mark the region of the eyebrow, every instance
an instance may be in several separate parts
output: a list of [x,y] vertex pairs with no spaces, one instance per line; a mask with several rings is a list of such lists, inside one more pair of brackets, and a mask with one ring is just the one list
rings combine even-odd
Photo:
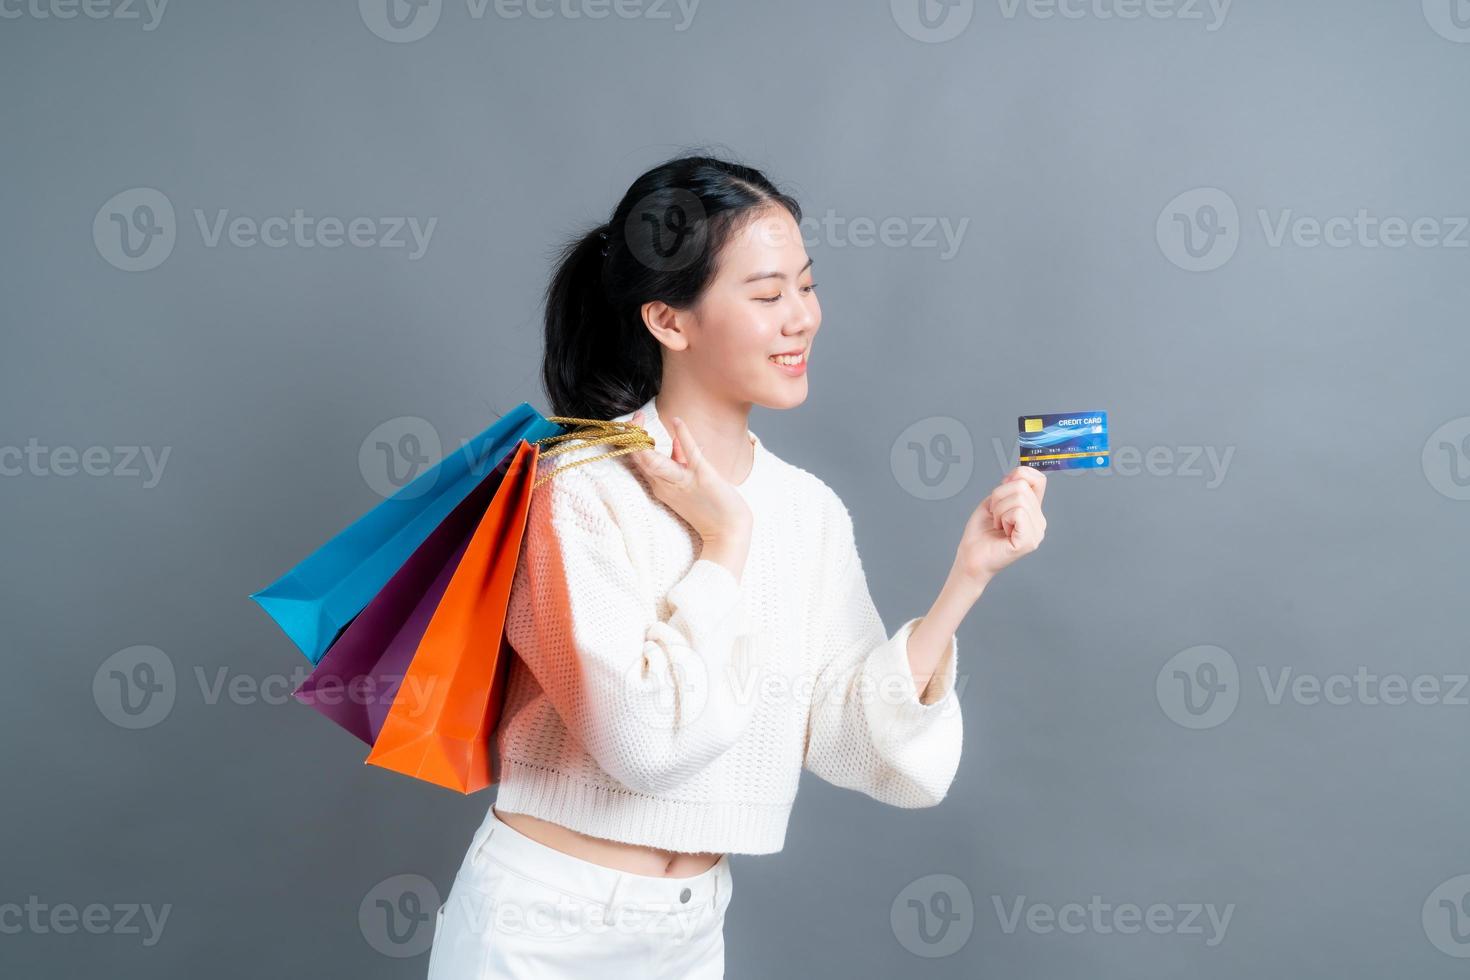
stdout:
[[[787,279],[786,274],[778,271],[768,271],[751,275],[744,280],[744,283],[749,283],[768,278],[772,278]],[[798,276],[814,265],[814,258],[809,257],[808,261],[797,274]]]

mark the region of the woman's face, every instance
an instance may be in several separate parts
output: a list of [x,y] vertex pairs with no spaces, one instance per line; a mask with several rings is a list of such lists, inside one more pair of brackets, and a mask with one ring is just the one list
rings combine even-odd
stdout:
[[[812,276],[812,263],[805,249],[798,224],[784,207],[773,206],[751,217],[732,235],[720,252],[715,276],[691,310],[689,351],[695,355],[692,365],[704,384],[719,389],[732,399],[778,409],[793,407],[805,401],[808,389],[806,370],[812,342],[821,324],[821,310]],[[791,353],[787,364],[778,363],[774,356]]]

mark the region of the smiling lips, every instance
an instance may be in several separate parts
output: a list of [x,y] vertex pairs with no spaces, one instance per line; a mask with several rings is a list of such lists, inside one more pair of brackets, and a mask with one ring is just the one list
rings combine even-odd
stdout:
[[804,350],[793,353],[777,355],[773,355],[768,358],[771,362],[782,368],[785,373],[794,376],[799,375],[805,371],[808,358],[808,350]]

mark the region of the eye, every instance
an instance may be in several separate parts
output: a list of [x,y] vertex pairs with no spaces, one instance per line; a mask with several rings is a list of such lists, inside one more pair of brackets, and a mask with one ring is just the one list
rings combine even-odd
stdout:
[[755,299],[760,302],[767,303],[773,303],[778,302],[782,297],[781,293],[771,297],[756,297]]
[[813,282],[808,284],[802,288],[804,292],[809,293],[813,293],[816,289],[817,284]]

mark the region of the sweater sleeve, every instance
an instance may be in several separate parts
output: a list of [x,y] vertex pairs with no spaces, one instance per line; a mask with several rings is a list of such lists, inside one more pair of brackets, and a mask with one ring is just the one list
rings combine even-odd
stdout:
[[709,765],[736,742],[751,720],[756,699],[740,695],[749,690],[747,672],[762,667],[764,645],[746,643],[739,633],[743,598],[739,581],[725,565],[698,558],[666,595],[670,613],[660,619],[655,600],[631,561],[623,533],[594,483],[571,469],[558,475],[533,496],[506,617],[506,639],[529,669],[565,724],[606,774],[629,788],[651,793],[664,793]]
[[824,590],[815,626],[821,654],[808,721],[804,767],[830,783],[862,792],[889,805],[913,808],[937,805],[945,796],[956,774],[961,753],[963,726],[957,691],[957,638],[952,636],[921,702],[907,657],[908,637],[922,617],[909,620],[889,636],[872,600],[853,535],[850,515],[840,504],[829,556],[834,573],[832,589]]

